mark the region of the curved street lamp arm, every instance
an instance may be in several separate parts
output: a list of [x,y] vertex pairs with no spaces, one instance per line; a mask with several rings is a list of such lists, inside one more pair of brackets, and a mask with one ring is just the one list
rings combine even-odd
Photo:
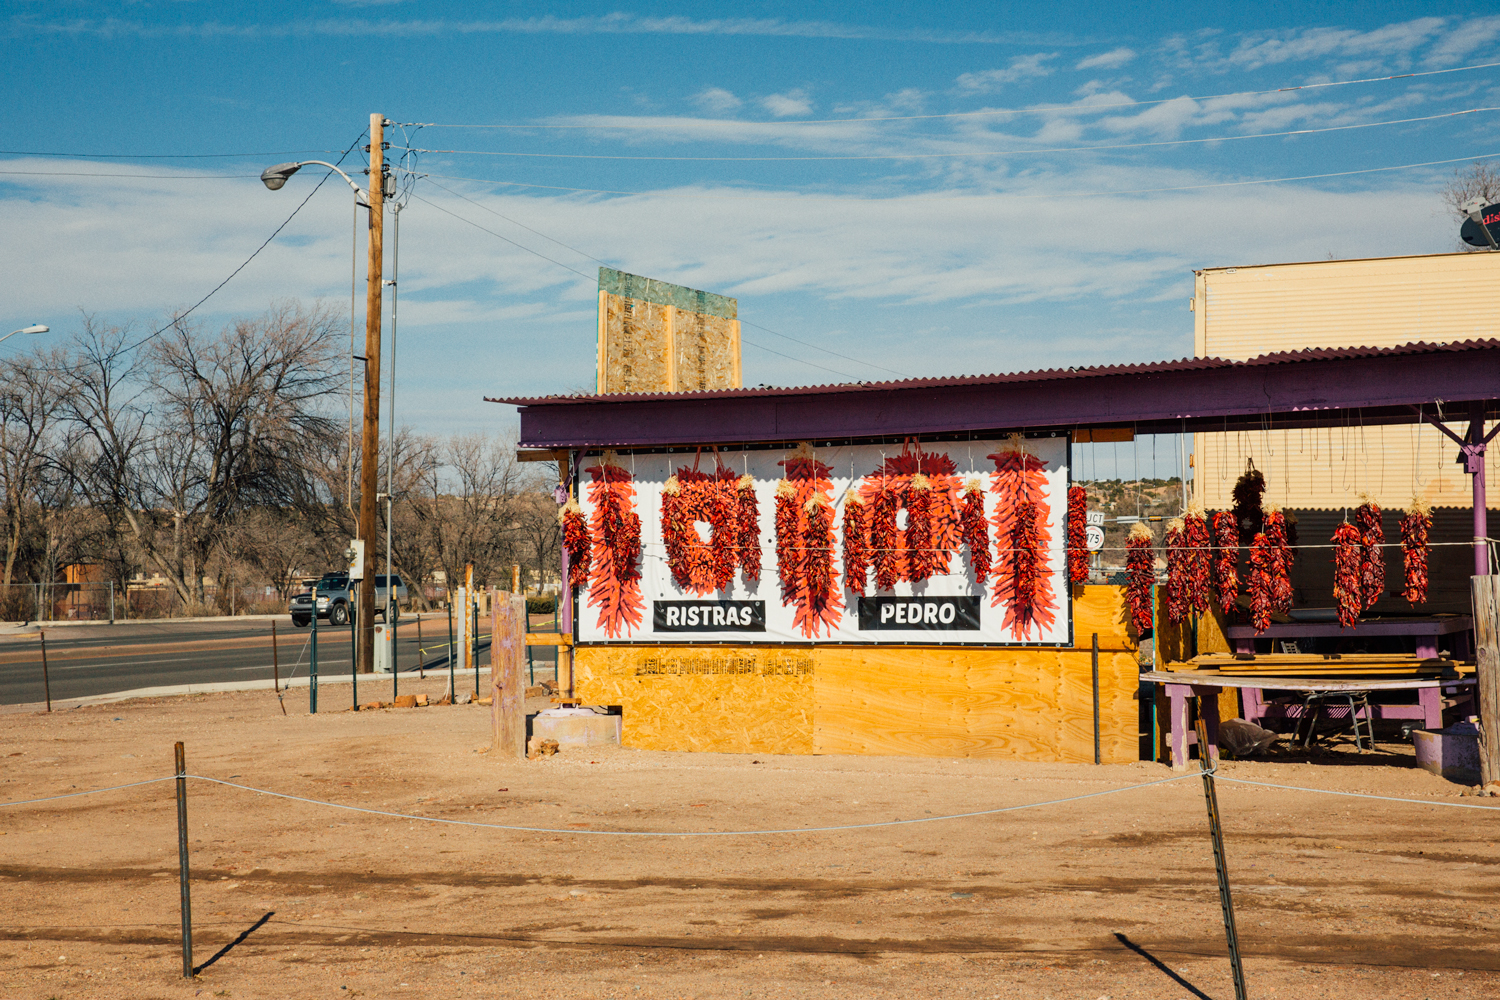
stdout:
[[341,176],[357,194],[363,196],[366,192],[355,182],[340,168],[336,165],[325,161],[314,160],[300,161],[299,166],[314,165],[321,165],[327,167]]

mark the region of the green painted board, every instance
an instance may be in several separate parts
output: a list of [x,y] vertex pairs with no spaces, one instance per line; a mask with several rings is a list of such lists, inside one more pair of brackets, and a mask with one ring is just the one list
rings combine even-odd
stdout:
[[640,300],[659,305],[668,305],[679,309],[727,319],[737,319],[737,299],[731,298],[662,281],[615,270],[607,267],[599,267],[599,290],[618,296]]

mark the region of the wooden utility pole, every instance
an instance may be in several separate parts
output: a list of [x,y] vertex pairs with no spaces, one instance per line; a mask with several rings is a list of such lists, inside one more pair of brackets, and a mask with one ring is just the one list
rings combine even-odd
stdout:
[[369,204],[364,401],[361,448],[361,485],[358,530],[358,537],[364,540],[367,556],[364,579],[360,583],[357,611],[359,672],[372,673],[374,668],[374,616],[375,606],[374,541],[376,534],[376,500],[378,488],[379,400],[383,299],[383,128],[385,121],[382,113],[370,115],[369,180],[367,199]]

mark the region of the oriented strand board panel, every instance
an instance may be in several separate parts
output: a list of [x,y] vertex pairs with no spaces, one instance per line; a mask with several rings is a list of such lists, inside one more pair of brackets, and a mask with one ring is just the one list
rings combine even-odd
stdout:
[[829,645],[813,647],[729,646],[577,646],[575,691],[585,704],[622,705],[624,744],[641,749],[751,753],[824,753],[974,757],[1090,762],[1094,759],[1090,638],[1100,633],[1101,751],[1105,763],[1137,759],[1137,653],[1125,627],[1123,587],[1091,586],[1075,589],[1075,619],[1082,633],[1072,649]]
[[577,646],[574,691],[585,704],[622,706],[623,744],[641,749],[676,751],[805,754],[812,753],[813,650],[803,647],[740,647],[704,645],[700,646]]
[[1101,758],[1108,763],[1138,759],[1138,728],[1135,695],[1139,684],[1137,654],[1126,630],[1122,587],[1092,586],[1074,589],[1075,648],[1022,648],[829,646],[818,648],[814,687],[814,751],[819,753],[991,757],[1045,761],[1093,761],[1091,636],[1100,633]]
[[601,267],[600,272],[597,392],[605,393],[676,392],[741,387],[740,336],[736,299]]

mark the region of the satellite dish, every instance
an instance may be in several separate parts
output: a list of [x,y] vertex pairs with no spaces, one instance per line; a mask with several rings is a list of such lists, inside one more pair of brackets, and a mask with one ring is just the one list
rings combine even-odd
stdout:
[[1500,247],[1500,204],[1493,204],[1475,208],[1461,226],[1460,237],[1466,243],[1472,246],[1487,248]]

